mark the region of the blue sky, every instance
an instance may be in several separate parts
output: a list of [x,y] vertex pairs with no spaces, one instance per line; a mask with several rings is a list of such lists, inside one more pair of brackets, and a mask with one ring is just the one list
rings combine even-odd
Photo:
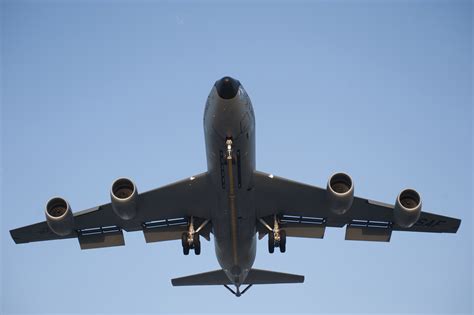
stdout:
[[[319,1],[237,2],[105,1],[1,1],[1,129],[2,133],[1,292],[1,313],[25,313],[307,313],[360,312],[472,313],[472,207],[472,1]],[[458,235],[393,233],[391,243],[344,242],[344,229],[327,229],[324,240],[288,239],[286,254],[267,254],[265,241],[259,241],[255,267],[306,275],[305,285],[255,286],[239,300],[220,287],[172,288],[170,278],[219,268],[212,243],[203,243],[201,256],[182,256],[180,242],[145,244],[142,233],[126,233],[126,246],[81,252],[76,239],[14,246],[8,230],[44,219],[43,206],[52,195],[64,196],[76,211],[107,202],[110,183],[119,176],[132,177],[141,192],[202,172],[206,168],[202,122],[204,103],[214,81],[229,74],[241,81],[253,101],[257,122],[257,169],[323,187],[329,175],[336,171],[347,171],[354,179],[356,195],[391,203],[402,188],[413,187],[421,193],[424,210],[463,219]]]

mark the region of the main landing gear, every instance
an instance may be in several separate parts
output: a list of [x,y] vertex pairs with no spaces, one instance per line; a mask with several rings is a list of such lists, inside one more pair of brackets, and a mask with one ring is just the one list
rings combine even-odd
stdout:
[[274,226],[272,229],[263,219],[259,219],[262,224],[269,230],[268,235],[268,249],[269,253],[274,253],[275,247],[279,247],[281,253],[284,253],[286,250],[286,234],[285,230],[281,229],[280,229],[278,220],[276,216],[275,214],[274,219]]
[[196,255],[200,255],[201,251],[201,245],[199,237],[199,231],[200,231],[206,226],[209,221],[210,220],[205,220],[195,231],[194,226],[194,218],[192,217],[191,216],[190,221],[188,227],[188,231],[183,233],[181,238],[182,242],[183,252],[184,255],[189,255],[190,249],[194,249],[195,256]]

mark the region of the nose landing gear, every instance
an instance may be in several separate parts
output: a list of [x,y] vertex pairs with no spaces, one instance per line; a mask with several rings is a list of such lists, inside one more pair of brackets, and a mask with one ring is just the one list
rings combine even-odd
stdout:
[[181,238],[182,242],[183,254],[185,255],[189,255],[189,253],[190,249],[194,249],[195,256],[196,255],[200,255],[201,251],[201,245],[199,237],[199,231],[200,231],[206,226],[209,221],[210,220],[205,220],[195,231],[194,226],[194,218],[192,217],[191,216],[190,221],[188,228],[188,231],[183,233]]
[[268,237],[268,249],[269,253],[274,253],[275,247],[279,247],[281,253],[287,252],[286,251],[286,234],[285,230],[280,229],[278,220],[275,214],[274,219],[274,227],[272,228],[261,218],[259,219],[262,224],[269,230]]

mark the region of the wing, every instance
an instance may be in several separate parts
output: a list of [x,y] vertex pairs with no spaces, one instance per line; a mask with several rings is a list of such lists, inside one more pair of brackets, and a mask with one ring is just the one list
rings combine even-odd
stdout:
[[195,217],[198,223],[210,218],[210,213],[215,198],[212,198],[207,173],[203,173],[160,188],[139,194],[138,201],[137,217],[128,221],[120,219],[114,212],[110,203],[82,211],[74,214],[74,232],[65,236],[59,236],[52,232],[45,221],[9,231],[16,244],[57,239],[78,238],[82,249],[124,245],[123,231],[143,231],[147,242],[152,242],[177,239],[181,239],[181,233],[186,230],[189,216]]
[[[331,212],[326,198],[326,189],[300,183],[260,172],[255,172],[255,200],[258,217],[267,221],[276,214],[280,219],[283,228],[287,229],[287,236],[322,238],[326,227],[341,227],[346,226],[346,240],[389,241],[393,230],[423,232],[433,232],[456,233],[460,225],[461,220],[425,212],[422,212],[416,224],[410,228],[403,228],[394,224],[393,210],[394,206],[387,204],[362,198],[355,197],[351,208],[344,215],[336,215]],[[260,238],[265,229],[260,227]]]

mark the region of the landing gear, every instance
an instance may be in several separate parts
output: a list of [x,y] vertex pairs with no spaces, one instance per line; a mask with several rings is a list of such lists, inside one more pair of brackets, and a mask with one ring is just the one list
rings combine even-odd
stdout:
[[281,253],[285,253],[286,249],[286,232],[284,230],[280,230],[280,239],[279,248]]
[[276,214],[274,217],[274,224],[273,230],[263,219],[259,219],[264,226],[269,230],[268,235],[268,250],[270,254],[274,253],[275,247],[279,247],[281,253],[284,253],[286,250],[286,234],[285,230],[280,229],[278,220],[277,219]]
[[199,234],[195,233],[190,240],[189,233],[190,232],[184,232],[182,235],[182,242],[183,254],[185,255],[189,255],[190,249],[194,249],[195,256],[196,255],[200,255],[201,251],[201,246],[199,238]]
[[195,218],[191,217],[189,222],[188,231],[183,233],[181,238],[182,242],[183,254],[185,255],[189,255],[189,253],[190,249],[194,249],[195,256],[196,255],[200,255],[201,251],[201,245],[199,237],[199,231],[206,226],[209,221],[210,220],[205,220],[195,231],[194,226],[194,219]]
[[201,245],[199,237],[199,234],[195,233],[193,237],[193,242],[195,255],[200,255],[201,251]]
[[188,237],[186,232],[182,234],[182,240],[183,254],[185,255],[189,255],[190,247],[190,246],[188,242]]
[[274,234],[273,232],[269,232],[268,235],[268,250],[270,254],[274,253],[275,245],[275,239]]

